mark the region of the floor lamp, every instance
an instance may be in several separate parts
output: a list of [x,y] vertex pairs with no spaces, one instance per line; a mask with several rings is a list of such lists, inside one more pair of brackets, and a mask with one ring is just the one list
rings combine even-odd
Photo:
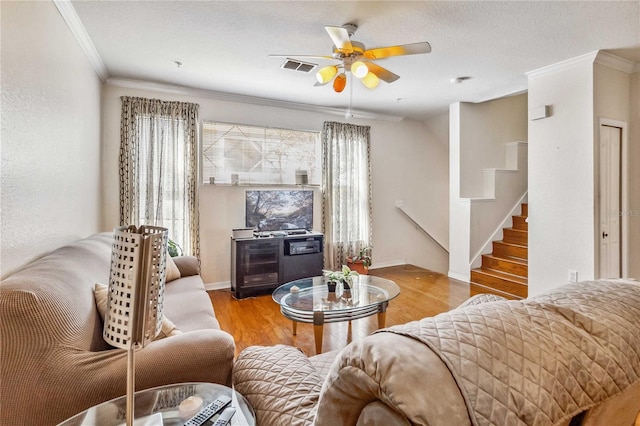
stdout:
[[135,350],[143,347],[160,332],[163,313],[164,288],[166,269],[165,265],[167,249],[168,229],[150,226],[114,228],[109,283],[107,311],[104,323],[103,335],[106,342],[117,348],[127,349],[127,387],[126,426],[132,426],[134,418],[135,371]]

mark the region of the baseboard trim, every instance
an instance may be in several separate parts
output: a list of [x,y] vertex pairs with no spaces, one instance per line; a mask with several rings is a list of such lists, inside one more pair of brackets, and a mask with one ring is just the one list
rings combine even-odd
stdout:
[[217,290],[230,289],[231,285],[230,281],[224,281],[226,282],[211,283],[207,283],[204,285],[207,292],[208,291]]
[[448,271],[448,277],[467,283],[471,282],[470,281],[470,276],[468,277],[458,273],[450,271]]
[[394,260],[396,261],[378,262],[376,264],[369,267],[371,270],[389,267],[398,266],[402,266],[407,264],[407,260]]

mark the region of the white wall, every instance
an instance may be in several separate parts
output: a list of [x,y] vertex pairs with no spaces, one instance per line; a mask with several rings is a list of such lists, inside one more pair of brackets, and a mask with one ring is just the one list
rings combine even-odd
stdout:
[[[446,272],[447,256],[408,222],[395,207],[395,201],[401,199],[420,215],[420,219],[438,235],[446,235],[448,226],[447,199],[448,188],[446,147],[438,141],[433,141],[425,124],[415,121],[351,120],[354,124],[371,125],[371,161],[373,185],[373,267],[410,263],[437,271]],[[104,172],[104,222],[107,227],[116,227],[119,221],[118,158],[120,138],[120,95],[137,96],[193,102],[200,104],[200,119],[307,130],[321,130],[324,121],[346,121],[343,117],[313,112],[216,100],[201,92],[187,91],[180,93],[120,87],[108,84],[105,88],[103,108]],[[200,192],[200,235],[203,280],[210,284],[228,283],[230,279],[230,229],[244,225],[244,192],[248,187],[215,187],[203,186]],[[320,212],[316,211],[314,227],[320,231]],[[315,205],[318,211],[321,205],[319,199]]]
[[460,110],[460,198],[474,198],[483,196],[483,168],[505,168],[505,162],[506,142],[527,141],[527,93],[475,104],[461,102]]
[[1,273],[3,277],[23,264],[61,245],[100,231],[100,117],[101,83],[54,4],[50,2],[12,2],[2,1],[1,6],[2,121],[1,216]]
[[640,72],[636,72],[630,76],[630,102],[628,152],[629,163],[629,187],[628,194],[629,198],[628,211],[629,237],[629,258],[628,276],[640,278],[640,167],[638,167],[638,159],[640,159]]
[[553,71],[536,76],[529,76],[529,109],[550,104],[552,112],[551,117],[529,122],[529,243],[529,295],[533,296],[560,284],[566,283],[569,269],[578,271],[580,280],[594,279],[594,177],[593,80],[593,65],[591,60],[584,60]]

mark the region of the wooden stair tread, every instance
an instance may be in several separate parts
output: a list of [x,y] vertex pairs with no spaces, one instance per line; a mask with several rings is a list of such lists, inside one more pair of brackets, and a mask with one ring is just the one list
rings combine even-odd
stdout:
[[526,298],[526,294],[516,295],[498,290],[494,288],[481,284],[474,283],[470,283],[470,291],[471,295],[484,294],[488,293],[493,294],[504,297],[510,300],[518,300]]
[[486,254],[482,256],[493,259],[502,260],[519,264],[524,265],[528,265],[528,259],[521,258],[512,256],[507,256],[505,255],[501,256],[497,256],[492,253],[490,254]]
[[503,240],[499,241],[495,241],[495,242],[506,245],[521,248],[528,248],[528,246],[527,245],[519,244],[511,242],[507,242]]
[[528,230],[523,230],[511,228],[504,228],[503,233],[503,241],[523,245],[527,245],[528,241]]
[[528,234],[528,232],[527,230],[523,230],[510,227],[508,228],[503,228],[506,230],[514,231],[520,233]]
[[474,272],[483,274],[510,281],[522,285],[528,285],[527,279],[521,276],[499,271],[492,269],[482,268],[478,268],[471,271]]

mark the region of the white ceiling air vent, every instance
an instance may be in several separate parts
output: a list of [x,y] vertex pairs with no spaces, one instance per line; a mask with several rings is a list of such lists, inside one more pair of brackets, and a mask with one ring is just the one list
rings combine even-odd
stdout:
[[318,64],[309,63],[289,58],[287,58],[282,65],[281,68],[286,69],[308,73],[312,71]]

